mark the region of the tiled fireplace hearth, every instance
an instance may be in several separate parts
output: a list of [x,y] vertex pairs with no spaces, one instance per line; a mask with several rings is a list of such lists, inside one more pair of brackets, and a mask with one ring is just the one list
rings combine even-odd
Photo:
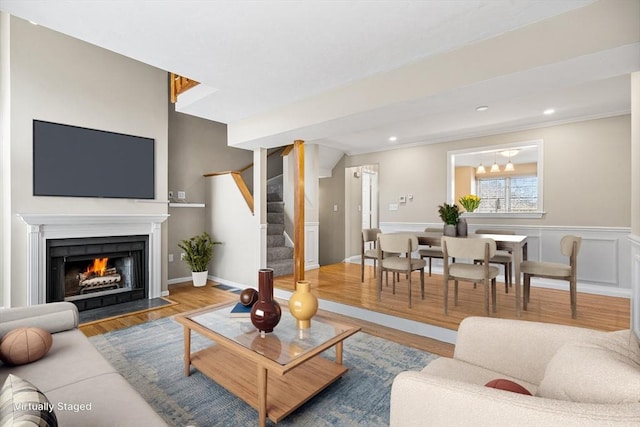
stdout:
[[[79,304],[80,309],[97,307],[139,298],[156,298],[161,296],[161,225],[169,216],[164,214],[20,214],[21,219],[27,224],[27,305],[33,305],[58,300],[69,300]],[[88,273],[86,265],[110,257],[104,278]],[[61,281],[57,290],[50,286]],[[64,269],[69,270],[65,276]]]

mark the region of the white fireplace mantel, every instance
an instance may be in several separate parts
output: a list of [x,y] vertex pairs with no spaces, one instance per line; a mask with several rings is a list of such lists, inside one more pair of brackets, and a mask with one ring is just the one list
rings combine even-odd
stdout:
[[161,262],[162,258],[161,235],[161,224],[168,218],[169,214],[17,214],[28,225],[27,230],[27,304],[32,305],[46,303],[46,243],[48,239],[96,237],[135,235],[149,235],[149,298],[156,298],[161,296]]

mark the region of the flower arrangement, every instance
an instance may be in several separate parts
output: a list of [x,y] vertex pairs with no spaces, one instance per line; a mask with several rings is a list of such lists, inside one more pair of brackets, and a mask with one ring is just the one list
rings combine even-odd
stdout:
[[459,207],[455,204],[450,204],[445,203],[438,207],[438,212],[440,217],[445,224],[450,225],[456,225],[460,215]]
[[481,198],[478,196],[471,194],[463,196],[459,199],[459,203],[464,207],[467,212],[473,212],[479,207]]

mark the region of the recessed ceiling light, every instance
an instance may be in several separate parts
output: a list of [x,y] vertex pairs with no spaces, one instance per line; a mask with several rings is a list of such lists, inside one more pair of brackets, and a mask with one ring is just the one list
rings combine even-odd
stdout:
[[29,24],[30,23],[33,25],[38,26],[39,24],[33,21],[29,20]]
[[397,141],[398,138],[396,136],[392,136],[387,139],[391,142],[393,142]]
[[555,113],[555,109],[551,108],[544,110],[543,114],[546,115],[550,115]]
[[481,105],[481,106],[476,107],[476,111],[480,112],[481,111],[485,111],[489,109],[489,107],[485,105]]

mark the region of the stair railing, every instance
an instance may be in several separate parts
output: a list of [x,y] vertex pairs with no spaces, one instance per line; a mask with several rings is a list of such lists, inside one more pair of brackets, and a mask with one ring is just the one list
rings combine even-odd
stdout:
[[176,103],[179,95],[193,87],[198,86],[199,82],[170,72],[170,89],[171,103]]
[[[209,177],[227,174],[231,174],[238,188],[252,213],[254,212],[254,201],[253,196],[241,174],[245,172],[254,166],[253,162],[235,171],[225,171],[203,174],[203,177]],[[293,148],[293,143],[291,145],[280,147],[268,154],[267,158],[280,152],[283,157],[289,154]]]
[[230,174],[237,186],[249,208],[252,213],[254,212],[254,199],[243,178],[240,171],[225,171],[221,172],[210,173],[202,175],[205,177],[219,176],[221,175]]

